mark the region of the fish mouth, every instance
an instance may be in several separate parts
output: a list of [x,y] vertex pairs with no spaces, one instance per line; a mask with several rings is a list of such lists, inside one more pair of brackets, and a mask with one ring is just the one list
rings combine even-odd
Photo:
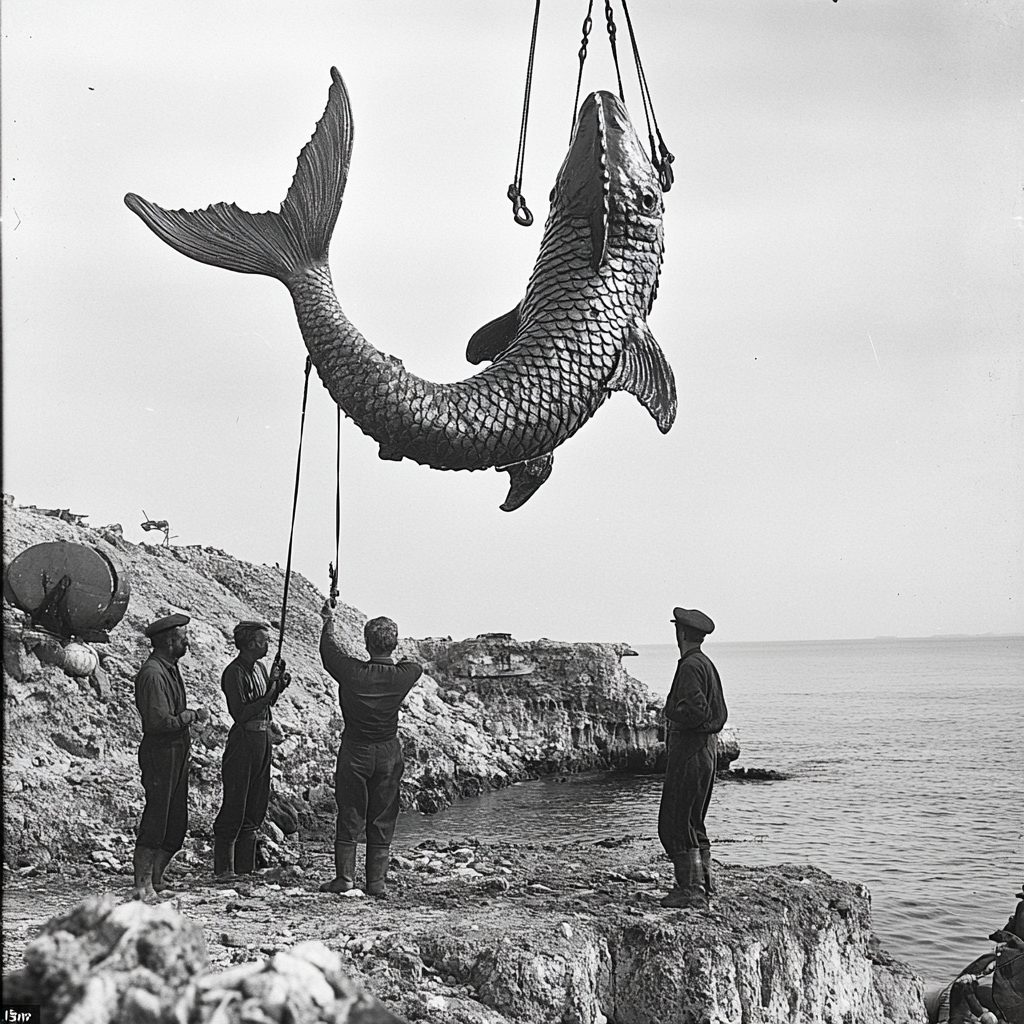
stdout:
[[616,95],[606,90],[589,94],[580,107],[571,143],[552,192],[552,209],[563,208],[571,217],[584,216],[589,221],[592,247],[591,267],[597,272],[605,261],[609,238],[609,221],[615,204],[635,206],[639,214],[659,215],[663,207],[662,195],[656,171],[632,125],[626,107]]

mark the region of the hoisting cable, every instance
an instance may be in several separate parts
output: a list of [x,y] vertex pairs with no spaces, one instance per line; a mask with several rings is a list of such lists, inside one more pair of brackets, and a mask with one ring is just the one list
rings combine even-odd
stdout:
[[589,0],[588,10],[582,26],[581,45],[579,51],[579,69],[570,130],[570,142],[575,129],[584,65],[587,57],[588,41],[593,22],[592,18],[593,0]]
[[[652,99],[641,60],[626,0],[621,1],[628,29],[639,82],[651,149],[652,162],[658,171],[662,192],[669,192],[675,179],[671,165],[674,161],[674,157],[669,151],[663,139],[657,122]],[[658,140],[657,148],[651,129],[652,120]]]
[[541,0],[536,0],[527,72],[516,166],[514,180],[508,187],[507,194],[513,205],[513,214],[515,222],[522,226],[529,227],[533,222],[533,217],[521,192],[529,107],[540,6]]
[[275,666],[280,662],[285,632],[288,597],[291,569],[294,532],[299,488],[302,448],[310,373],[312,364],[311,359],[307,354],[305,365],[305,374],[298,450],[291,522],[285,572],[285,578],[280,623],[279,642],[274,661]]
[[617,32],[614,20],[611,0],[605,0],[605,11],[608,35],[618,83],[619,97],[623,104],[625,104],[625,100],[623,87],[617,54],[616,37]]
[[329,564],[330,586],[329,599],[331,608],[336,607],[339,591],[338,582],[340,562],[341,506],[341,409],[338,405],[337,412],[336,480],[336,549],[334,562]]

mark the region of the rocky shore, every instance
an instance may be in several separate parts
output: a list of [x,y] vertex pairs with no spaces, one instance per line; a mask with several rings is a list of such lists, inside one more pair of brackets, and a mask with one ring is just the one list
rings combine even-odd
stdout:
[[[230,723],[218,679],[233,656],[232,628],[239,619],[278,617],[284,574],[277,566],[250,565],[214,548],[130,544],[117,525],[97,528],[8,504],[4,510],[4,567],[29,545],[62,539],[101,549],[132,583],[127,614],[104,644],[95,644],[100,668],[86,678],[68,673],[60,644],[31,626],[21,612],[4,602],[5,799],[4,858],[13,867],[46,869],[50,864],[98,855],[119,836],[131,836],[143,803],[136,758],[140,734],[133,689],[133,677],[150,650],[143,626],[170,608],[189,613],[191,650],[182,663],[190,704],[212,709],[209,726],[194,728],[190,815],[193,838],[207,836],[220,799],[220,758]],[[624,669],[622,659],[632,653],[625,644],[518,641],[501,633],[459,641],[449,639],[401,640],[399,653],[422,661],[427,673],[408,699],[400,721],[406,766],[402,806],[432,813],[458,800],[543,774],[598,768],[656,770],[664,752],[659,701]],[[334,681],[322,670],[318,653],[322,593],[293,573],[285,652],[294,682],[274,713],[287,738],[275,751],[273,818],[281,832],[332,827],[333,769],[342,726]],[[348,652],[361,658],[363,613],[341,604],[338,619]],[[725,768],[739,753],[734,737],[724,745],[720,767]],[[272,855],[279,836],[271,831],[267,847]]]
[[[243,886],[216,887],[210,875],[211,823],[220,801],[219,760],[229,724],[218,677],[234,653],[230,637],[238,619],[276,618],[284,579],[279,567],[248,565],[215,548],[130,545],[116,525],[93,529],[78,520],[4,504],[4,566],[29,545],[62,539],[102,549],[132,583],[127,615],[96,648],[99,665],[83,677],[60,645],[5,601],[4,626],[4,990],[47,1005],[48,1022],[162,1024],[296,1024],[427,1020],[445,1024],[600,1024],[775,1024],[908,1024],[924,1020],[920,979],[880,950],[870,932],[868,892],[807,868],[751,869],[723,866],[710,912],[664,911],[657,902],[671,882],[669,866],[656,842],[626,836],[594,843],[491,844],[446,835],[413,848],[393,847],[390,894],[386,900],[320,894],[316,885],[333,874],[328,831],[334,816],[331,776],[341,728],[334,684],[322,670],[317,651],[323,595],[298,575],[292,581],[286,654],[294,682],[275,713],[287,737],[275,752],[274,799],[263,837],[268,865]],[[517,640],[502,633],[463,639],[402,640],[399,653],[419,659],[427,669],[400,722],[406,760],[402,806],[426,812],[545,773],[615,768],[656,772],[664,752],[660,704],[623,666],[627,645]],[[183,666],[191,704],[210,707],[213,720],[194,734],[189,837],[167,874],[181,894],[157,908],[127,904],[134,830],[143,802],[136,761],[140,727],[133,700],[133,675],[150,650],[142,626],[172,608],[190,613],[191,651]],[[363,657],[361,612],[341,605],[338,616],[348,651]],[[724,771],[739,753],[731,736],[718,763]]]
[[[363,996],[359,1016],[346,1010],[312,994],[282,1017],[289,986],[268,976],[297,970],[292,957],[315,960],[346,1007],[357,1005],[351,981],[402,1018],[448,1024],[706,1024],[919,1024],[925,1020],[921,980],[878,948],[870,930],[868,893],[807,866],[758,869],[718,866],[720,892],[708,912],[663,910],[656,902],[669,883],[669,868],[655,842],[627,838],[598,844],[486,845],[467,839],[396,849],[387,899],[319,894],[314,879],[331,874],[327,849],[301,848],[306,870],[277,868],[236,889],[214,887],[207,871],[172,865],[172,880],[183,892],[168,904],[191,924],[160,909],[161,951],[176,942],[187,952],[150,954],[149,966],[167,964],[158,982],[121,955],[106,966],[96,946],[121,932],[96,925],[100,938],[72,938],[60,922],[43,925],[46,906],[63,915],[72,904],[68,883],[54,876],[13,881],[5,889],[5,966],[22,972],[4,979],[5,992],[48,990],[61,1008],[72,1009],[92,993],[103,993],[108,1015],[75,1013],[74,1021],[211,1021],[218,1005],[223,1010],[214,1023],[394,1020]],[[77,898],[109,888],[94,874],[77,885]],[[128,879],[117,880],[108,909],[127,895]],[[310,952],[308,942],[323,943],[326,949]],[[256,996],[266,1001],[240,1012]],[[119,920],[135,918],[121,906]]]

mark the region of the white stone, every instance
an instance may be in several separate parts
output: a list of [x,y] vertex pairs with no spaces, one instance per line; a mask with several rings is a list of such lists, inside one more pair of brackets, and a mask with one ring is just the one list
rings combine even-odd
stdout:
[[272,968],[300,983],[303,991],[316,1003],[322,1007],[332,1007],[334,1002],[334,992],[320,970],[307,960],[298,957],[286,952],[282,952],[274,955],[271,961]]

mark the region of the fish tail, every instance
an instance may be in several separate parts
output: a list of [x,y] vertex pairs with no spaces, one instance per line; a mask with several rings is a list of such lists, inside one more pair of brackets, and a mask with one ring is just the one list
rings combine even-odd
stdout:
[[273,276],[285,282],[305,269],[325,264],[332,234],[345,190],[353,138],[352,114],[348,94],[338,70],[331,67],[332,82],[327,105],[310,142],[301,150],[295,175],[279,213],[249,213],[232,204],[220,203],[198,211],[166,210],[134,194],[126,194],[124,202],[159,237],[176,250],[197,261],[239,272]]

